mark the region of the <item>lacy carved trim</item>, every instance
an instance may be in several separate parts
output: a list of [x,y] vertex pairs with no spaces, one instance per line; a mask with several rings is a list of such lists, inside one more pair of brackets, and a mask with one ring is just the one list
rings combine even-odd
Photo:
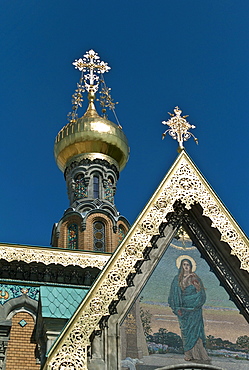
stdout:
[[90,254],[84,252],[80,253],[79,252],[73,253],[72,251],[62,250],[56,250],[37,248],[37,249],[26,246],[27,247],[11,246],[6,246],[0,245],[0,258],[9,262],[16,261],[22,261],[28,263],[34,262],[38,263],[42,263],[46,265],[53,264],[59,264],[63,266],[67,266],[71,265],[75,266],[79,266],[83,268],[89,267],[103,269],[110,256],[98,255],[98,256]]
[[231,274],[231,272],[226,266],[225,261],[220,258],[215,250],[213,245],[206,238],[203,234],[197,223],[191,217],[184,215],[184,222],[188,224],[193,232],[204,247],[205,252],[209,257],[212,261],[213,265],[220,275],[223,276],[224,281],[226,282],[229,289],[229,294],[233,293],[241,306],[242,303],[244,309],[249,313],[249,307],[248,294],[245,294],[245,291],[241,287],[237,279],[236,280],[236,275]]
[[242,232],[207,183],[199,173],[190,160],[186,153],[182,152],[172,168],[143,212],[120,246],[119,250],[115,253],[107,267],[100,276],[91,292],[80,308],[69,326],[59,339],[49,355],[47,365],[49,370],[62,370],[66,369],[75,370],[87,370],[87,348],[90,344],[90,336],[94,330],[98,330],[98,324],[101,318],[109,315],[109,306],[113,300],[118,300],[117,294],[120,288],[127,286],[127,278],[129,274],[135,272],[135,266],[138,260],[144,260],[143,252],[147,247],[151,247],[150,241],[153,236],[159,234],[159,227],[161,223],[166,221],[167,214],[174,211],[173,206],[175,202],[180,200],[184,204],[186,209],[190,209],[193,204],[199,203],[203,209],[203,214],[211,219],[212,225],[220,231],[222,240],[228,243],[231,248],[231,253],[237,256],[241,262],[241,268],[249,271],[249,251],[248,244]]

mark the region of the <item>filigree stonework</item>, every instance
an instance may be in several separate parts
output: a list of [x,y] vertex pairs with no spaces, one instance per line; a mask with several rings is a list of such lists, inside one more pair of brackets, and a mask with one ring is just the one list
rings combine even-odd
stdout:
[[239,281],[236,278],[236,274],[234,277],[224,263],[217,254],[217,253],[212,243],[209,242],[205,236],[196,222],[191,217],[184,215],[184,222],[188,224],[197,236],[198,240],[201,241],[206,253],[212,258],[213,265],[220,271],[226,282],[229,282],[229,288],[239,300],[240,302],[242,301],[243,306],[249,313],[249,306],[248,295],[246,295],[241,288]]
[[147,247],[151,247],[150,241],[153,236],[159,234],[159,227],[162,222],[166,222],[167,213],[174,211],[173,206],[176,201],[181,201],[188,210],[193,204],[199,203],[203,210],[203,214],[211,219],[212,227],[216,227],[221,234],[221,239],[227,242],[231,249],[231,253],[237,256],[241,263],[241,268],[249,271],[249,249],[241,231],[213,192],[194,166],[186,154],[182,152],[170,173],[162,183],[149,204],[145,209],[134,226],[121,244],[118,251],[112,258],[88,298],[82,305],[67,331],[63,335],[49,355],[48,366],[49,370],[80,369],[87,370],[87,346],[91,344],[89,339],[92,332],[98,328],[98,323],[103,316],[109,315],[109,306],[113,300],[118,299],[117,294],[120,288],[127,286],[127,278],[129,274],[135,272],[135,266],[138,260],[144,259],[143,252]]
[[80,266],[81,268],[92,267],[96,267],[102,270],[110,256],[98,255],[98,256],[85,253],[73,253],[72,251],[62,250],[40,249],[36,248],[36,249],[29,247],[18,247],[6,246],[0,245],[0,259],[3,259],[9,262],[16,261],[22,261],[28,263],[35,262],[42,263],[46,265],[53,264],[59,264],[63,266],[67,266],[71,265],[76,266]]

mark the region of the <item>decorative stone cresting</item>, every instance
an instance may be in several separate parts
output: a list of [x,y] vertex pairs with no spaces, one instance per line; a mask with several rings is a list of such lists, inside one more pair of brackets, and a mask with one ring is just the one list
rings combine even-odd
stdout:
[[79,266],[82,268],[90,267],[94,267],[102,269],[110,257],[109,255],[98,255],[98,256],[86,253],[79,253],[78,251],[74,253],[72,251],[62,250],[55,250],[38,248],[13,246],[0,245],[0,258],[9,262],[16,261],[22,261],[28,263],[34,262],[38,263],[42,263],[46,265],[53,264],[59,264],[63,266],[67,266],[71,265],[75,266]]
[[182,152],[133,227],[109,262],[83,303],[79,308],[68,326],[62,334],[58,341],[49,354],[47,364],[47,370],[87,370],[87,348],[90,344],[89,338],[93,331],[98,329],[98,323],[103,316],[109,315],[108,307],[113,300],[117,300],[117,293],[121,287],[127,286],[127,278],[130,273],[135,272],[134,267],[137,261],[143,259],[143,252],[145,248],[151,246],[150,241],[153,235],[159,234],[158,229],[161,223],[165,222],[167,213],[174,211],[173,206],[175,202],[180,200],[188,210],[194,203],[199,203],[203,209],[203,214],[211,219],[213,227],[217,228],[221,234],[221,240],[229,244],[232,254],[237,256],[241,263],[241,268],[249,271],[249,254],[248,241],[223,205],[196,168],[186,153]]

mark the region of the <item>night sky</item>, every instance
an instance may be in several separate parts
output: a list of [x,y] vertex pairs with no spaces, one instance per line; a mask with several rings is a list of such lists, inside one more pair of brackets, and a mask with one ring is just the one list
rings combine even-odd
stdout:
[[[94,49],[113,69],[104,75],[107,85],[112,88],[112,96],[118,103],[116,113],[128,139],[131,150],[129,162],[122,172],[117,186],[116,207],[132,224],[177,156],[177,143],[167,136],[163,142],[160,137],[165,129],[161,122],[169,118],[169,114],[177,104],[188,117],[188,121],[197,127],[192,133],[199,139],[198,147],[192,138],[185,145],[188,153],[245,232],[249,233],[248,216],[249,201],[248,196],[249,175],[248,170],[248,135],[249,61],[249,1],[215,0],[170,0],[121,2],[117,1],[49,0],[25,0],[21,1],[3,0],[1,4],[0,20],[1,36],[1,101],[0,192],[1,202],[0,217],[1,221],[0,242],[39,245],[49,245],[53,223],[58,222],[68,205],[65,181],[53,158],[53,145],[56,134],[67,122],[67,115],[71,108],[71,97],[81,74],[71,64],[89,49]],[[79,114],[83,114],[86,107],[86,100]],[[115,120],[110,111],[109,120]]]

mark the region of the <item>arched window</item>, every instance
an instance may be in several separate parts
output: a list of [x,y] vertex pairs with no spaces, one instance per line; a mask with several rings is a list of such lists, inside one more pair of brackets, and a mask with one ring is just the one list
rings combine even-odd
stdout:
[[93,178],[93,197],[94,199],[99,198],[99,177],[98,175],[94,175]]
[[95,251],[99,251],[104,252],[105,250],[105,227],[104,223],[100,221],[97,221],[93,223],[93,246]]
[[88,197],[87,196],[87,187],[84,181],[84,177],[83,174],[78,174],[75,179],[75,183],[74,200],[75,200]]
[[124,227],[120,225],[118,228],[118,236],[119,244],[121,243],[124,238],[126,234],[126,232],[124,228],[122,228]]
[[112,203],[114,203],[114,196],[113,185],[114,183],[112,178],[110,177],[108,177],[107,182],[107,184],[105,188],[105,199]]
[[70,224],[68,228],[68,248],[71,249],[78,249],[78,225],[76,224]]

